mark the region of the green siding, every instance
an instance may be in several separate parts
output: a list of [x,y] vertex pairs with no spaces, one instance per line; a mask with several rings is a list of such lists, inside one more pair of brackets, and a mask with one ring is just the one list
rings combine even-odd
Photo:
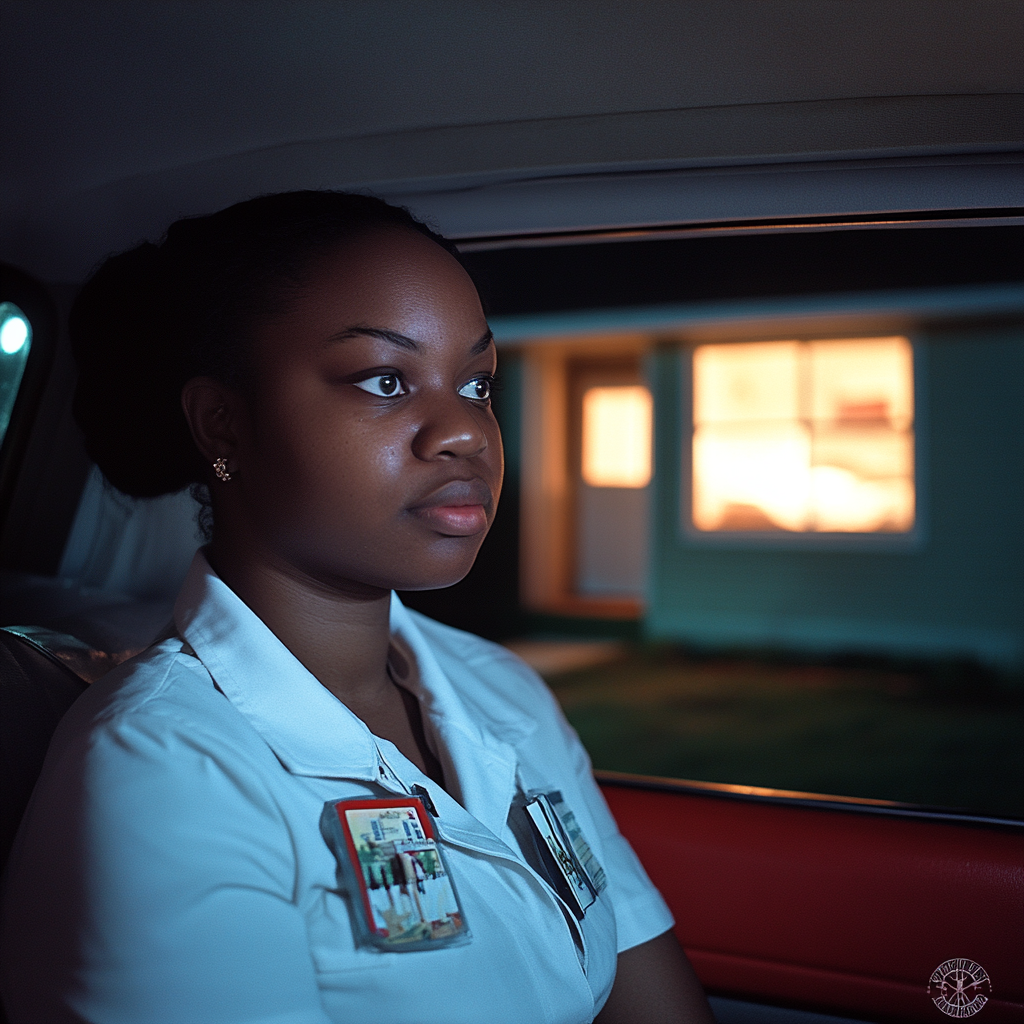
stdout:
[[918,414],[922,429],[924,540],[915,548],[889,551],[742,549],[704,546],[683,536],[680,512],[683,358],[677,348],[663,347],[650,359],[649,370],[656,399],[656,473],[646,634],[653,638],[676,639],[700,644],[912,655],[969,656],[1017,670],[1024,662],[1024,335],[1018,330],[971,330],[915,338],[922,351]]

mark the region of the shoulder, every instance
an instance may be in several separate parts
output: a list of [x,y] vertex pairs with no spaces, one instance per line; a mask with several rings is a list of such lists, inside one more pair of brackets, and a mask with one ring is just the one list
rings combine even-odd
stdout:
[[180,640],[172,638],[154,645],[97,681],[75,702],[64,721],[68,726],[97,728],[115,726],[137,718],[160,717],[170,722],[193,718],[196,713],[215,710],[222,701],[207,670],[199,660],[186,652],[188,648]]
[[201,761],[232,761],[259,753],[259,737],[245,719],[217,689],[206,667],[176,638],[158,643],[93,684],[72,706],[59,725],[52,740],[47,761],[81,761],[93,776],[110,770],[123,771],[131,764],[179,773],[191,771]]
[[[202,663],[182,651],[181,641],[167,641],[120,667],[88,689],[61,721],[51,743],[22,827],[21,871],[38,880],[38,871],[24,865],[44,857],[56,873],[76,871],[74,849],[85,850],[104,878],[140,877],[149,871],[142,862],[179,864],[177,878],[221,865],[243,859],[256,850],[264,869],[288,880],[291,847],[278,781],[280,764],[255,730],[217,689]],[[68,839],[70,853],[48,852],[49,837],[59,832]]]
[[528,723],[532,726],[549,722],[560,727],[565,723],[560,708],[548,687],[535,670],[509,649],[475,635],[438,622],[412,610],[407,610],[440,666],[467,706],[499,733],[519,723]]

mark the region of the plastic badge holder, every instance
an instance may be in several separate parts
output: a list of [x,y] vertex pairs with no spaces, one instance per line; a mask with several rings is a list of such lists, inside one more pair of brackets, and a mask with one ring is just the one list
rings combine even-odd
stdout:
[[320,827],[336,855],[349,900],[357,945],[393,952],[419,951],[466,944],[471,936],[433,822],[419,798],[403,798],[348,800],[326,803]]
[[607,886],[606,874],[585,839],[573,812],[565,802],[560,791],[553,791],[545,794],[563,826],[581,866],[599,895]]
[[[535,792],[530,794],[525,808],[545,852],[542,856],[548,863],[549,882],[578,919],[582,920],[604,886],[604,873],[585,841],[572,813],[564,803],[560,791],[547,793]],[[593,873],[600,876],[596,881]]]

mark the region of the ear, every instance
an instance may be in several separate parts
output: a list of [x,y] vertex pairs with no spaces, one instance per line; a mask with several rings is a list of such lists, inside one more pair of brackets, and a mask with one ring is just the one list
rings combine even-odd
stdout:
[[207,462],[212,463],[219,458],[227,459],[229,472],[235,470],[240,438],[240,430],[244,416],[241,397],[234,391],[210,377],[196,377],[186,382],[181,393],[182,406],[195,443]]

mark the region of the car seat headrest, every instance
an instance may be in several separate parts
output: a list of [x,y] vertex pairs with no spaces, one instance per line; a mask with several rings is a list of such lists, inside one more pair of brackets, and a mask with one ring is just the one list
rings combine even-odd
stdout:
[[71,671],[86,684],[91,684],[121,663],[139,652],[135,650],[110,652],[97,649],[68,634],[37,626],[7,626],[2,629],[26,643],[51,661]]

